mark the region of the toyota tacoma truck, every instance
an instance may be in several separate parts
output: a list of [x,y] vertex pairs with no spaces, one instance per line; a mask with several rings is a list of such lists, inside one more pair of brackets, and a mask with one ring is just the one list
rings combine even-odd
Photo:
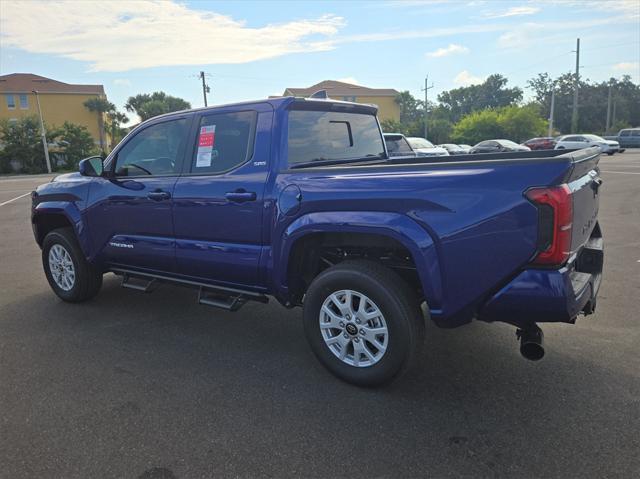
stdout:
[[66,302],[82,302],[98,294],[105,272],[119,275],[122,286],[150,293],[163,281],[195,288],[199,303],[235,311],[249,301],[267,302],[272,297],[286,307],[301,307],[305,335],[318,360],[337,377],[361,386],[381,385],[397,377],[415,362],[423,343],[425,320],[450,329],[476,320],[507,322],[516,328],[522,355],[535,361],[544,355],[540,322],[574,323],[578,316],[594,312],[603,264],[603,243],[598,218],[600,184],[598,147],[572,152],[493,153],[436,158],[390,157],[376,116],[377,107],[328,99],[286,97],[172,113],[145,121],[131,131],[105,159],[95,157],[82,160],[77,173],[63,174],[32,192],[32,224],[47,280],[56,295]]

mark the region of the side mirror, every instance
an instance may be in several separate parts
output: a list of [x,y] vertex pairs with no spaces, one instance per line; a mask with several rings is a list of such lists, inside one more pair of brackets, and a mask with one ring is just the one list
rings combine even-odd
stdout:
[[82,176],[95,177],[102,176],[103,172],[103,161],[102,157],[98,156],[94,156],[81,160],[79,164],[79,171]]

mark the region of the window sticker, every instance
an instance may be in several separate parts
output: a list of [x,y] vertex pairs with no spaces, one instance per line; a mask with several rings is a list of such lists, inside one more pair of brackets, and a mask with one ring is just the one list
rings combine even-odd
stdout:
[[[213,147],[215,143],[215,125],[209,125],[200,127],[200,133],[197,152],[196,165],[197,168],[210,167],[212,163],[212,157]],[[217,157],[216,153],[215,157]]]

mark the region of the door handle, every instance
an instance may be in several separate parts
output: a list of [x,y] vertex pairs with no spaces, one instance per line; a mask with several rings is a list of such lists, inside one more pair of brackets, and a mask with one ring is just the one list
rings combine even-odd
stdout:
[[157,201],[167,200],[171,198],[171,194],[168,192],[160,190],[155,190],[157,191],[149,192],[147,196],[150,200]]
[[225,193],[225,198],[231,201],[236,202],[240,202],[255,201],[257,197],[256,192],[248,192],[243,189],[240,189],[235,191]]

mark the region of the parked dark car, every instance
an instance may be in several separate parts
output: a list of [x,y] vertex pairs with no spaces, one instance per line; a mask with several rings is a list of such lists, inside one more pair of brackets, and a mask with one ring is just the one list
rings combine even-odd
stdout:
[[607,136],[603,137],[607,140],[611,140],[616,141],[619,143],[620,150],[618,151],[623,152],[627,148],[640,148],[640,127],[636,128],[632,128],[624,129],[620,130],[616,136]]
[[530,139],[523,143],[523,145],[528,147],[532,150],[551,150],[555,148],[556,142],[553,137],[538,137]]
[[384,138],[388,153],[390,157],[411,156],[417,156],[416,152],[412,148],[405,136],[403,134],[395,133],[385,133]]
[[458,155],[467,154],[468,152],[469,151],[459,145],[450,143],[448,144],[442,144],[438,145],[438,146],[447,150],[450,155]]
[[531,149],[526,146],[519,145],[513,141],[501,139],[489,140],[483,141],[475,145],[470,151],[471,154],[480,153],[512,152],[525,151],[530,151]]

